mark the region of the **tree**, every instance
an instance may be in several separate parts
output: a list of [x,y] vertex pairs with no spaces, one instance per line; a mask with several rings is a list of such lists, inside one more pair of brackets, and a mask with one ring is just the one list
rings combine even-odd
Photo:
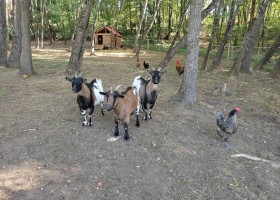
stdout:
[[82,65],[83,55],[85,49],[85,45],[87,34],[87,30],[89,22],[89,19],[94,0],[85,0],[83,10],[78,23],[77,26],[75,38],[73,45],[72,51],[69,62],[66,71],[66,73],[74,74],[72,73],[76,72],[80,72],[81,70]]
[[231,5],[229,18],[227,24],[226,30],[224,34],[224,37],[219,47],[212,64],[210,68],[210,70],[214,69],[215,67],[220,65],[221,59],[221,57],[223,53],[224,49],[230,38],[232,30],[233,30],[235,19],[237,14],[239,10],[240,3],[239,2],[240,0],[232,0],[232,4]]
[[95,39],[95,31],[96,27],[97,15],[99,7],[100,1],[102,0],[97,0],[96,5],[95,12],[93,20],[92,30],[91,37],[91,44],[90,55],[94,55],[94,51]]
[[141,35],[142,27],[144,24],[145,17],[147,12],[147,8],[148,0],[145,0],[143,10],[142,8],[141,18],[138,24],[137,31],[136,29],[135,44],[133,52],[134,50],[135,54],[138,50],[139,46],[138,47],[139,43],[139,40]]
[[187,50],[186,48],[185,70],[183,82],[183,93],[184,93],[183,97],[183,102],[186,104],[194,104],[196,101],[196,86],[198,67],[199,45],[199,39],[201,20],[201,12],[203,0],[191,0],[190,3],[190,8],[188,22],[188,31],[186,44]]
[[[184,44],[186,44],[187,38],[187,34],[185,34],[183,38],[175,45],[175,42],[176,40],[179,36],[179,28],[180,28],[183,26],[179,26],[179,27],[177,30],[176,36],[175,36],[173,41],[168,50],[164,58],[159,65],[163,70],[165,67],[175,55]],[[212,0],[212,2],[201,12],[201,21],[215,8],[220,0]],[[189,5],[185,6],[188,7],[188,6]]]
[[231,75],[233,75],[238,76],[239,72],[239,71],[250,74],[250,63],[253,52],[254,45],[258,35],[260,31],[261,25],[263,24],[265,12],[268,4],[270,0],[262,0],[259,4],[258,12],[256,18],[253,19],[252,23],[251,23],[247,32],[243,40],[240,51],[239,52],[236,60],[231,70]]
[[0,0],[0,45],[1,43],[0,48],[0,65],[6,66],[7,64],[7,46],[8,48],[7,41],[7,31],[6,14],[6,0]]
[[272,70],[271,76],[275,78],[280,78],[280,57],[279,57],[275,66],[274,67],[273,72]]
[[220,13],[223,5],[223,1],[222,1],[218,3],[217,7],[214,12],[213,26],[211,35],[209,43],[207,48],[206,53],[204,57],[204,60],[202,65],[201,70],[205,70],[206,68],[208,57],[210,52],[212,48],[212,45],[216,36],[216,34],[218,27],[220,19]]
[[12,0],[13,18],[13,26],[12,39],[13,37],[11,51],[9,56],[8,63],[9,67],[19,68],[22,49],[21,40],[21,14],[20,1],[16,0]]
[[265,66],[270,59],[271,59],[272,55],[276,52],[280,45],[280,35],[279,33],[275,41],[271,47],[266,53],[263,58],[254,68],[254,70],[263,70],[264,64]]
[[138,44],[135,46],[137,47],[136,50],[136,56],[138,59],[142,45],[143,40],[147,37],[150,31],[153,26],[157,13],[159,6],[161,2],[161,0],[157,0],[156,5],[156,6],[153,12],[153,16],[152,16],[149,24],[150,24],[148,29],[146,29],[145,31],[144,26],[141,26],[143,30],[139,32],[142,32],[142,37],[140,38],[138,38]]
[[21,37],[22,51],[20,65],[20,72],[23,74],[33,74],[34,72],[32,61],[31,45],[30,41],[29,24],[29,14],[30,0],[22,0],[24,1],[20,1],[21,15],[21,33],[22,39]]

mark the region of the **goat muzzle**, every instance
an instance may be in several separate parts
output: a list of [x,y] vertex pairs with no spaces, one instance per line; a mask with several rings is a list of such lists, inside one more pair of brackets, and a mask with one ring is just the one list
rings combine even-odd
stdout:
[[112,105],[108,104],[106,106],[107,111],[111,111],[113,107]]

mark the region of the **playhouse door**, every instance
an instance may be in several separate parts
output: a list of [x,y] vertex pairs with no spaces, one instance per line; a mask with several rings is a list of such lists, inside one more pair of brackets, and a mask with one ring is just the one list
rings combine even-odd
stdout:
[[103,39],[102,35],[98,35],[98,43],[99,45],[103,44]]

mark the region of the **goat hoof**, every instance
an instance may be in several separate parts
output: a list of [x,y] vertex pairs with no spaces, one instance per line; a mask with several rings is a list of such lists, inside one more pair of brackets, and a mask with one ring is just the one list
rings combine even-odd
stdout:
[[127,141],[129,140],[129,136],[124,136],[124,140]]
[[114,135],[116,137],[120,136],[119,135],[119,132],[115,132]]

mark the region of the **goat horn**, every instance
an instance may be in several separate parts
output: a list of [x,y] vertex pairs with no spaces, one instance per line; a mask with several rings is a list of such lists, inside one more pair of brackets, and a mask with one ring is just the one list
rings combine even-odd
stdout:
[[77,75],[77,71],[75,71],[75,77],[79,76]]
[[110,85],[109,90],[112,91],[112,87]]
[[118,85],[117,87],[116,85],[115,91],[119,91],[117,90],[121,88],[122,87],[124,86],[122,85]]
[[78,76],[80,76],[81,77],[83,73],[82,71]]

